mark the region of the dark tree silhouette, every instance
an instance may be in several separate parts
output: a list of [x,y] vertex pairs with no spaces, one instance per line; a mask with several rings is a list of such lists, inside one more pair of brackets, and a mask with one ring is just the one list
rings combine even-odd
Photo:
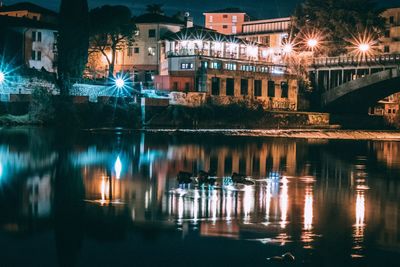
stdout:
[[331,56],[335,56],[347,52],[347,48],[351,39],[360,34],[368,33],[373,39],[378,39],[384,29],[384,20],[380,15],[380,10],[378,9],[374,0],[306,0],[299,5],[295,11],[293,19],[293,33],[297,35],[300,39],[308,34],[317,32],[323,39],[324,48],[320,52]]
[[164,15],[163,6],[162,4],[150,4],[146,6],[146,11],[147,13],[156,14]]
[[58,49],[58,68],[59,82],[62,96],[69,95],[70,83],[70,78],[81,78],[88,59],[89,34],[88,13],[88,5],[87,0],[62,0],[60,5],[59,24]]
[[132,20],[131,12],[129,8],[125,6],[112,6],[106,5],[101,7],[91,10],[90,15],[90,52],[100,52],[107,60],[109,67],[109,76],[112,77],[114,69],[117,51],[125,48],[133,42],[136,27]]

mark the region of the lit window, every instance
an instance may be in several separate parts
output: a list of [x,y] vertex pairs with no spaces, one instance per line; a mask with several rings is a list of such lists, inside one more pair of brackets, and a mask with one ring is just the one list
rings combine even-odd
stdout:
[[232,33],[235,34],[237,33],[237,27],[236,26],[232,26]]
[[156,53],[156,49],[153,47],[149,47],[148,50],[148,55],[151,56],[155,56]]
[[237,22],[237,16],[235,15],[233,16],[232,17],[232,22]]
[[211,22],[212,24],[213,20],[213,16],[211,14],[209,17],[209,22]]
[[193,63],[181,63],[181,69],[193,69]]

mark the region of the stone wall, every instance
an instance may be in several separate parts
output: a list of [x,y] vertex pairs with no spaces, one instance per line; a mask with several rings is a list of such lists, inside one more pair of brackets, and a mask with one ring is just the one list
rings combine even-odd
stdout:
[[173,105],[179,105],[192,107],[196,107],[200,106],[204,104],[206,100],[206,93],[192,92],[187,93],[179,92],[171,92],[170,95],[170,104]]

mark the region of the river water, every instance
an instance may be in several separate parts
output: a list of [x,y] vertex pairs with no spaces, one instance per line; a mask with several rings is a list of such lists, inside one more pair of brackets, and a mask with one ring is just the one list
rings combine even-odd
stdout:
[[[326,140],[249,137],[230,137],[205,134],[200,135],[184,133],[127,133],[85,132],[69,133],[33,128],[0,129],[0,266],[281,266],[282,262],[267,259],[290,251],[296,259],[291,266],[399,266],[400,245],[400,142]],[[195,174],[200,170],[214,170],[219,180],[225,178],[225,186],[214,187],[178,186],[176,179],[177,172],[184,171]],[[229,178],[233,172],[245,173],[256,183],[252,186],[237,186],[229,183]]]

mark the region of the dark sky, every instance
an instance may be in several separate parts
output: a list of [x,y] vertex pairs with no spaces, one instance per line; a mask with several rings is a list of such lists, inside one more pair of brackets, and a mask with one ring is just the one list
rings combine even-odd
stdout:
[[[88,0],[89,4],[91,8],[102,5],[107,4],[115,5],[120,4],[128,6],[131,8],[134,15],[140,14],[144,9],[147,4],[154,3],[162,3],[167,14],[173,14],[179,11],[189,11],[195,19],[195,23],[203,24],[203,18],[202,13],[205,11],[219,9],[227,7],[238,7],[244,10],[252,16],[259,18],[271,18],[290,15],[297,3],[301,2],[301,0],[185,0],[104,0]],[[57,11],[59,7],[60,0],[31,0],[29,1]],[[400,6],[400,0],[379,0],[379,2],[382,7],[393,6]],[[17,2],[28,1],[30,0],[0,0],[6,5]]]

